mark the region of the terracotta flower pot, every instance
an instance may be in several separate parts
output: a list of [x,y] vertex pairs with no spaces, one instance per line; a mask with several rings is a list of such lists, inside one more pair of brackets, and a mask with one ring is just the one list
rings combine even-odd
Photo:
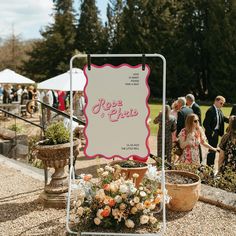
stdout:
[[[135,175],[135,173],[139,175],[138,178],[135,179],[135,186],[138,187],[140,183],[141,183],[144,176],[148,168],[147,164],[145,163],[144,162],[145,166],[141,167],[120,167],[120,173],[125,175],[126,177],[126,179],[130,179],[134,180],[133,175],[134,173]],[[118,164],[118,165],[122,163],[124,161],[115,161],[110,165],[113,165]]]
[[164,172],[170,174],[172,174],[171,173],[180,175],[194,180],[194,182],[189,184],[175,184],[166,182],[166,189],[168,190],[168,194],[171,198],[170,202],[166,205],[170,210],[177,211],[191,211],[198,200],[200,193],[201,185],[201,181],[199,176],[195,174],[185,171],[172,170],[168,170]]

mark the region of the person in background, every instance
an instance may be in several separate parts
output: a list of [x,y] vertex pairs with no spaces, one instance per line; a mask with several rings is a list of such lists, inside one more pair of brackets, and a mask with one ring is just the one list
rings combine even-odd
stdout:
[[[186,97],[186,105],[193,110],[193,113],[196,114],[199,118],[199,125],[202,125],[201,116],[201,111],[199,105],[195,102],[195,98],[194,95],[190,94],[187,94]],[[199,145],[200,163],[201,161],[202,163],[202,152],[201,145]]]
[[194,95],[190,94],[187,94],[186,97],[186,105],[193,110],[193,113],[197,115],[199,118],[199,124],[202,125],[201,116],[201,110],[199,106],[195,101],[195,99]]
[[[170,109],[169,105],[166,105],[165,108],[165,155],[167,156],[165,156],[168,163],[171,163],[172,141],[172,133],[176,131],[176,119],[174,116],[170,115]],[[162,156],[162,116],[162,112],[160,112],[153,122],[155,124],[159,124],[159,127],[157,137],[157,156],[160,157]]]
[[218,162],[218,167],[221,172],[224,172],[226,168],[227,167],[231,167],[233,171],[235,171],[236,173],[236,116],[234,115],[229,117],[229,126],[227,130],[228,132],[222,136],[222,137],[221,141],[219,145],[220,151]]
[[30,85],[28,88],[28,98],[29,100],[33,100],[35,95],[34,92],[34,86]]
[[230,115],[230,116],[235,115],[236,115],[236,104],[233,104],[232,109]]
[[[176,120],[177,123],[178,104],[178,101],[177,100],[175,101],[171,104],[171,108],[170,115],[174,116]],[[175,131],[173,132],[172,133],[172,142],[176,141],[177,137],[176,136],[176,131]]]
[[[229,122],[228,118],[224,116],[223,112],[221,110],[225,102],[225,98],[222,96],[217,96],[215,99],[214,104],[207,110],[204,121],[203,120],[203,125],[205,129],[205,133],[207,138],[210,145],[214,147],[217,147],[219,136],[222,136],[224,133],[224,122]],[[212,166],[210,165],[214,165],[215,159],[215,152],[208,151],[210,152],[207,155],[207,165]]]
[[73,106],[74,114],[77,118],[81,118],[83,119],[84,114],[83,110],[85,105],[85,101],[84,98],[83,93],[82,91],[79,91],[75,92],[75,93],[73,97]]
[[185,126],[185,122],[187,115],[191,114],[192,112],[193,114],[193,110],[190,108],[186,107],[186,101],[185,97],[179,97],[177,101],[178,105],[177,122],[177,129],[176,136],[177,134],[177,137],[180,132]]
[[5,84],[7,85],[4,85],[3,92],[3,103],[6,104],[10,103],[11,101],[10,95],[11,91],[9,88],[9,85]]
[[66,107],[65,105],[65,101],[66,93],[63,91],[57,91],[58,97],[58,102],[59,104],[58,109],[62,111],[65,111]]
[[17,100],[20,104],[21,100],[21,97],[23,93],[23,88],[22,90],[21,85],[17,85],[17,91],[16,92],[17,96]]
[[171,106],[171,108],[170,115],[173,115],[176,119],[177,120],[178,106],[178,101],[177,100],[173,102]]
[[207,143],[207,141],[206,137],[202,128],[199,124],[199,119],[197,115],[193,113],[187,116],[185,123],[185,128],[183,128],[179,134],[178,138],[179,138],[180,147],[183,149],[183,153],[180,157],[180,162],[182,163],[186,163],[191,164],[191,163],[195,164],[200,165],[200,160],[199,145],[201,144],[207,148],[211,149],[212,151],[216,152],[217,150],[216,148]]
[[2,102],[3,96],[3,88],[1,84],[0,85],[0,104]]

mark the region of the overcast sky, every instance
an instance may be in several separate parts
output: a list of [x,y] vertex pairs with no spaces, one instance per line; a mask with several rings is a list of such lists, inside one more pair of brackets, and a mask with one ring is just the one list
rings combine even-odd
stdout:
[[[52,0],[0,0],[0,38],[7,38],[12,32],[14,28],[15,35],[20,35],[24,39],[41,38],[39,31],[41,28],[46,26],[52,21],[52,17],[49,15],[52,14],[52,6],[53,8]],[[100,11],[103,22],[106,18],[106,8],[108,0],[97,0],[97,5]],[[74,2],[79,2],[79,0],[74,0]]]

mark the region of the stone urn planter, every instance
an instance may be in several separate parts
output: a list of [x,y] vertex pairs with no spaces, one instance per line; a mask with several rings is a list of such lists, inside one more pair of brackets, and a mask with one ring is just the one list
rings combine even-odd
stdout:
[[[65,166],[69,164],[70,148],[70,143],[66,143],[62,144],[50,145],[45,145],[41,144],[36,146],[36,150],[38,151],[37,158],[43,161],[44,166],[48,168],[54,168],[55,170],[51,178],[50,183],[46,185],[43,192],[41,193],[39,198],[43,201],[45,207],[65,208],[66,204],[66,195],[68,191],[68,182],[67,175],[64,169]],[[73,145],[73,155],[75,158],[78,154],[79,139],[75,139]]]
[[142,162],[139,162],[131,160],[127,160],[122,161],[118,160],[120,161],[114,161],[110,164],[113,166],[117,164],[120,166],[119,171],[120,169],[120,173],[125,175],[126,177],[126,179],[134,179],[133,176],[135,173],[139,175],[138,178],[135,179],[135,184],[137,188],[141,182],[148,168],[147,164]]
[[170,210],[177,211],[191,211],[198,200],[200,193],[201,185],[201,181],[199,176],[195,174],[185,171],[171,170],[167,170],[166,172],[165,170],[166,180],[166,189],[168,190],[168,194],[171,198],[169,204],[168,202],[167,206]]

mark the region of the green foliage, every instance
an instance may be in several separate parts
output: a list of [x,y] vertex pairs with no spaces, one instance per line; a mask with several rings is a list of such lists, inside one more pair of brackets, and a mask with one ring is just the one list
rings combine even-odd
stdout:
[[46,141],[43,143],[49,145],[61,144],[66,143],[70,141],[70,133],[68,129],[64,126],[63,122],[58,122],[50,124],[46,130],[45,135]]
[[[198,0],[184,0],[180,1],[164,0],[110,0],[107,9],[108,21],[103,26],[95,0],[80,0],[79,16],[76,20],[75,13],[72,7],[72,0],[53,0],[54,6],[54,23],[44,28],[41,33],[44,38],[35,42],[33,48],[24,58],[25,62],[23,67],[20,63],[14,63],[13,51],[18,55],[19,49],[17,40],[11,39],[8,48],[9,53],[3,53],[2,58],[9,60],[4,64],[10,67],[14,64],[26,75],[38,82],[64,72],[69,69],[69,61],[72,55],[79,52],[92,53],[161,53],[167,58],[167,97],[177,97],[190,92],[202,100],[207,99],[213,99],[216,95],[220,94],[226,97],[227,101],[232,102],[236,100],[235,90],[236,86],[234,80],[236,76],[236,29],[235,25],[236,17],[235,0],[220,0],[216,1]],[[148,58],[147,62],[151,69],[149,84],[151,92],[151,97],[161,97],[162,91],[162,65],[160,60]],[[93,58],[93,63],[100,64],[106,62],[113,64],[129,63],[135,65],[141,62],[140,58],[121,58],[97,59]],[[82,66],[86,62],[75,60],[75,66]],[[12,50],[13,41],[16,47]]]
[[76,34],[75,29],[75,19],[72,6],[72,0],[54,0],[54,17],[55,23],[48,26],[41,32],[43,39],[36,42],[34,46],[34,51],[29,52],[30,60],[24,64],[24,69],[31,78],[37,81],[40,81],[52,77],[69,70],[69,63],[70,59],[75,53],[75,38]]
[[103,46],[105,42],[105,36],[106,38],[105,30],[102,25],[102,21],[101,20],[98,16],[99,12],[94,0],[85,0],[81,2],[80,13],[80,17],[78,22],[76,41],[76,47],[80,52],[91,53],[104,53],[104,49]]
[[29,138],[28,147],[28,152],[27,159],[28,163],[29,163],[33,166],[37,168],[38,168],[42,169],[44,167],[43,164],[42,160],[37,159],[37,149],[35,148],[37,145],[37,144],[40,140],[40,136],[36,136],[38,135],[31,137]]
[[13,124],[7,128],[9,129],[18,133],[19,133],[23,131],[23,127],[20,125],[16,124]]
[[174,165],[174,169],[179,170],[183,170],[191,172],[196,174],[200,176],[202,183],[215,187],[220,188],[227,191],[234,192],[236,193],[236,174],[234,170],[230,167],[228,166],[224,172],[220,172],[217,176],[214,176],[214,171],[212,167],[202,165],[202,166],[195,165],[191,164],[186,164],[182,163],[175,166]]

